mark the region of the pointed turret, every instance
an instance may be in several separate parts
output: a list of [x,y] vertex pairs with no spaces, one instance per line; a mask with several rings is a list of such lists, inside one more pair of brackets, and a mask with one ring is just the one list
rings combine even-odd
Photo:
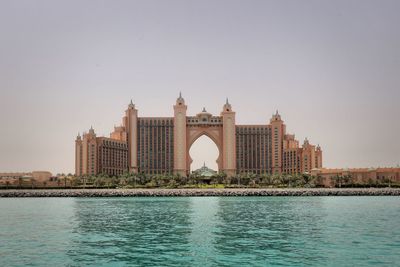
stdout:
[[131,100],[128,106],[128,109],[134,109],[135,107],[135,106],[132,99]]
[[179,105],[184,105],[185,103],[185,101],[183,97],[182,98],[182,94],[183,93],[179,92],[179,96],[176,101],[176,104]]
[[303,147],[304,146],[309,145],[309,141],[307,137],[306,137],[304,141]]
[[272,117],[270,121],[270,122],[277,121],[281,121],[281,117],[277,109],[276,112],[276,113],[272,115]]
[[232,107],[228,100],[228,98],[226,98],[226,102],[223,107],[223,112],[230,112],[232,111]]

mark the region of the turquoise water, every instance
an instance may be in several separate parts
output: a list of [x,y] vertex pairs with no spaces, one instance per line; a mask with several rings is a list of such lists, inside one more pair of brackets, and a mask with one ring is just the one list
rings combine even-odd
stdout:
[[209,197],[179,197],[175,198],[46,198],[0,199],[0,266],[192,266],[396,266],[400,266],[400,198],[395,197]]

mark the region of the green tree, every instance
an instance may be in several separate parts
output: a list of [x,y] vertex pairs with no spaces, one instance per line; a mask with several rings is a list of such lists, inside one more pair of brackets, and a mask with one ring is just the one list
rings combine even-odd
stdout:
[[33,189],[35,186],[35,179],[34,178],[30,178],[31,188]]
[[272,175],[268,174],[269,173],[265,173],[261,175],[261,184],[264,186],[269,186],[273,185],[273,182]]
[[272,181],[274,186],[280,186],[284,183],[283,182],[282,180],[283,180],[281,175],[277,174],[273,174],[272,177]]

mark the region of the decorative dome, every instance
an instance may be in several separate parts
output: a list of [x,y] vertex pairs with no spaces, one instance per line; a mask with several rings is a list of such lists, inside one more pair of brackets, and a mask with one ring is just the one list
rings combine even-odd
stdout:
[[211,169],[206,166],[205,161],[203,165],[201,168],[200,168],[192,172],[195,174],[199,176],[206,177],[210,177],[216,174],[217,172]]
[[205,106],[202,111],[203,112],[198,113],[196,116],[198,117],[200,125],[201,124],[205,124],[209,122],[212,116],[212,114],[207,112],[205,108]]
[[203,107],[203,109],[201,113],[198,114],[210,114],[211,116],[211,114],[207,112],[205,107]]

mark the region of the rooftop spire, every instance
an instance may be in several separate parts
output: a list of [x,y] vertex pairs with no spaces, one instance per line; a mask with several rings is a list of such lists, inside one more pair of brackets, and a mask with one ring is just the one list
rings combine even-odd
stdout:
[[182,96],[181,90],[179,93],[179,97],[177,99],[177,103],[184,104],[184,98]]
[[94,134],[94,130],[92,126],[91,127],[89,130],[89,134]]
[[226,99],[226,103],[224,104],[223,109],[222,111],[225,112],[230,112],[233,110],[231,110],[232,108],[230,102],[229,104],[228,96]]
[[207,112],[204,106],[202,112]]
[[133,100],[131,98],[131,100],[128,106],[130,108],[134,108]]

